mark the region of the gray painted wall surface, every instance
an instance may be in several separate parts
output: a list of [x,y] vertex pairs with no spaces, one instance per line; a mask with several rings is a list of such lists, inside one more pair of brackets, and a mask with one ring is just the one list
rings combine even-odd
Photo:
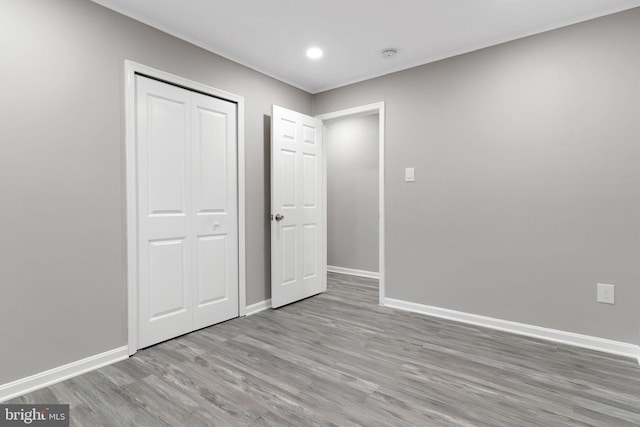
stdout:
[[[387,297],[637,344],[640,318],[640,44],[640,8],[617,14],[319,94],[314,97],[315,115],[379,101],[386,101],[386,279]],[[596,282],[616,284],[616,305],[596,304]],[[403,167],[415,166],[417,181],[413,184],[403,183]]]
[[378,272],[378,195],[379,115],[371,115],[341,118],[325,123],[325,145],[327,153],[327,265],[374,272]]
[[274,103],[308,114],[311,110],[311,95],[186,43],[85,0],[19,0],[0,4],[0,36],[2,51],[0,116],[2,137],[0,148],[0,219],[2,230],[0,249],[0,321],[0,384],[4,383],[125,345],[126,341],[124,112],[124,59],[129,59],[246,97],[246,196],[247,302],[251,304],[269,298],[269,225],[266,220],[269,207],[269,130],[264,121]]

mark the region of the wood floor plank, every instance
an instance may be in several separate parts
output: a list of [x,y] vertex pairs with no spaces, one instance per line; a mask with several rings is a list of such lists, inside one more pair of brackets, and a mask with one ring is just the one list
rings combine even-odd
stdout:
[[592,426],[597,427],[640,426],[640,369],[635,360],[378,306],[377,280],[330,273],[327,292],[291,305],[209,327],[140,351],[131,358],[15,399],[9,403],[70,403],[72,426],[284,426],[521,426]]

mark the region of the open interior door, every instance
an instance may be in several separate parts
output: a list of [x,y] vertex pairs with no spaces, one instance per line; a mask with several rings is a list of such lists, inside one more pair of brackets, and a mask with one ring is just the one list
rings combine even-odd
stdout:
[[272,110],[271,159],[271,283],[272,307],[276,308],[322,292],[326,289],[326,242],[324,195],[323,187],[324,159],[322,132],[322,122],[318,119],[279,107],[274,105]]

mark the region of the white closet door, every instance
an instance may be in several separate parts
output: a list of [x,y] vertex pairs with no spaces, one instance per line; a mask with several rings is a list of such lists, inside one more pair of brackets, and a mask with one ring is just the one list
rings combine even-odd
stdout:
[[191,155],[190,93],[183,89],[142,77],[137,77],[138,222],[139,290],[140,348],[145,347],[190,331],[192,326],[192,269],[189,263],[193,256],[189,237],[191,233]]
[[139,331],[139,349],[238,315],[236,164],[235,105],[141,76],[136,76],[137,116],[138,277],[139,301],[138,317]]
[[271,232],[272,246],[272,306],[276,308],[322,292],[326,282],[326,253],[324,248],[325,232],[323,225],[324,212],[323,201],[323,155],[322,122],[312,117],[273,105],[272,114],[271,180],[271,207],[273,216]]
[[239,316],[238,295],[238,257],[237,190],[236,109],[235,104],[208,96],[192,93],[193,127],[193,203],[195,213],[193,250],[195,255],[193,259],[194,277],[194,330]]

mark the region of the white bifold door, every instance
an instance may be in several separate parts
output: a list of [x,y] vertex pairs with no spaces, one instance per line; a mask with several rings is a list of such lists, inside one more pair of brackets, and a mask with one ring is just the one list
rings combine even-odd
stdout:
[[271,169],[271,232],[272,306],[276,308],[322,292],[326,289],[326,260],[324,220],[325,210],[324,206],[322,121],[312,117],[273,105],[272,116]]
[[136,122],[138,287],[138,347],[143,348],[188,332],[239,316],[238,288],[237,153],[237,116],[235,104],[138,75],[136,79]]

